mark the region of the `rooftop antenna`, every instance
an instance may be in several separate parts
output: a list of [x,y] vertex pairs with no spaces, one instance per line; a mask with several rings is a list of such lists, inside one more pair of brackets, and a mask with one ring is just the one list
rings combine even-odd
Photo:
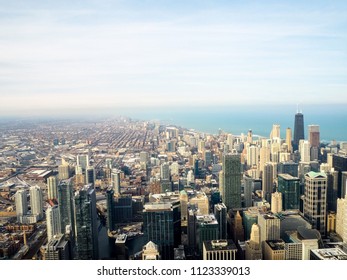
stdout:
[[297,113],[299,113],[299,104],[297,104]]

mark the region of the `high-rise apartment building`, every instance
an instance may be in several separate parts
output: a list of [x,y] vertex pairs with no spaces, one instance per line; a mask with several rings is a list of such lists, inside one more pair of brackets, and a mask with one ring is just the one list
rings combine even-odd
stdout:
[[39,220],[43,218],[43,196],[42,189],[38,186],[32,186],[29,188],[30,198],[31,214],[37,217],[37,220]]
[[288,127],[286,130],[286,140],[285,144],[286,143],[288,148],[288,152],[291,153],[293,152],[292,143],[292,132],[291,128]]
[[47,198],[50,199],[57,199],[58,197],[57,184],[57,180],[56,176],[52,176],[47,179],[47,188],[48,194]]
[[28,194],[27,190],[23,189],[18,189],[15,195],[16,214],[18,223],[21,223],[23,219],[23,216],[27,215],[28,209],[28,202],[27,198]]
[[47,207],[46,213],[46,217],[47,231],[48,241],[49,241],[56,235],[62,234],[61,233],[61,227],[60,212],[59,207],[60,206],[56,205],[51,206],[51,205]]

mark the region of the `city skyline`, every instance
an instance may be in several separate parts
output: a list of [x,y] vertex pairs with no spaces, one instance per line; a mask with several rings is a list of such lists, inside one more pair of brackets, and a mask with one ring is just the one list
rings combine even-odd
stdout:
[[312,3],[267,1],[260,3],[253,1],[239,3],[226,1],[212,2],[193,1],[188,3],[183,2],[159,3],[152,1],[115,2],[111,1],[96,2],[89,0],[82,4],[64,1],[41,4],[34,1],[18,1],[4,2],[0,11],[0,39],[2,43],[1,51],[0,78],[1,91],[0,98],[2,116],[15,115],[46,115],[76,112],[115,110],[168,107],[246,106],[251,105],[282,105],[311,104],[315,105],[346,104],[346,56],[343,47],[347,42],[346,20],[345,15],[347,4],[342,1],[331,3],[316,1]]

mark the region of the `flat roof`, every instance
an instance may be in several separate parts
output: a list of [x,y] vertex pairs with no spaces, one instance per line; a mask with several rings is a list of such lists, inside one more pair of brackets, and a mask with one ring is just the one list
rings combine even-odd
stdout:
[[203,241],[203,243],[207,251],[218,251],[223,250],[228,251],[233,250],[237,250],[237,248],[233,240],[229,239],[227,240],[213,240]]
[[312,254],[313,254],[317,257],[322,260],[347,260],[347,254],[339,248],[328,248],[324,249],[317,249],[311,250]]

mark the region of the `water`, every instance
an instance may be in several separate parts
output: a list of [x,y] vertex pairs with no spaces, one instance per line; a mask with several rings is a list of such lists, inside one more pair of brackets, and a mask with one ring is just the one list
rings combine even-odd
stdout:
[[[287,127],[291,127],[294,132],[294,117],[296,112],[296,108],[285,106],[269,106],[229,107],[212,107],[194,108],[181,108],[143,109],[126,114],[134,118],[149,120],[160,120],[164,122],[203,132],[212,133],[217,134],[220,127],[223,131],[237,135],[244,133],[246,134],[249,129],[252,129],[254,135],[259,135],[269,137],[273,124],[279,124],[281,127],[281,137],[285,139],[285,132]],[[344,105],[331,105],[327,106],[317,105],[306,106],[304,111],[305,139],[308,135],[308,124],[316,124],[320,126],[320,136],[322,141],[329,141],[333,140],[340,141],[347,141],[347,111]]]

